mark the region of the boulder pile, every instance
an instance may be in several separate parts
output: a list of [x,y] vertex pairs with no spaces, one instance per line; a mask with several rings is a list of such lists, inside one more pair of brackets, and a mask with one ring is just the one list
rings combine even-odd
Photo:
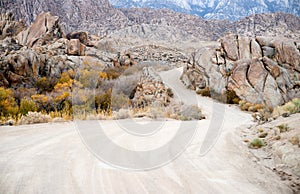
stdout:
[[73,32],[65,35],[61,28],[58,16],[53,16],[48,12],[37,15],[36,20],[32,23],[30,27],[26,28],[22,21],[14,21],[13,15],[8,13],[0,15],[0,86],[15,88],[20,87],[34,87],[38,79],[44,77],[55,79],[60,78],[62,72],[88,67],[94,67],[101,71],[108,67],[128,65],[132,65],[136,64],[130,53],[126,52],[110,51],[98,47],[100,38],[94,35],[90,35],[86,32]]
[[268,37],[258,36],[254,38],[230,34],[219,40],[220,44],[219,46],[200,51],[194,53],[189,62],[184,69],[181,79],[186,86],[192,89],[201,90],[207,88],[217,94],[223,94],[228,90],[233,90],[240,99],[253,103],[264,104],[268,106],[273,107],[280,105],[300,95],[300,43],[290,39],[279,37]]
[[156,106],[163,107],[169,105],[170,101],[173,96],[172,90],[164,85],[164,84],[160,76],[150,67],[144,67],[142,75],[134,92],[135,92],[134,96],[132,100],[134,106],[137,107],[145,107],[150,105],[152,106]]

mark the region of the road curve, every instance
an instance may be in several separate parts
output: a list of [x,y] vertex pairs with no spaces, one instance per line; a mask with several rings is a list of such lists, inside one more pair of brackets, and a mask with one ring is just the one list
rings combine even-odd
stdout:
[[[77,129],[78,123],[74,122],[27,125],[11,127],[0,127],[0,193],[6,194],[15,193],[24,193],[28,194],[35,193],[86,193],[90,194],[95,193],[172,193],[291,193],[290,189],[280,181],[278,177],[269,170],[258,165],[247,151],[236,134],[236,130],[252,123],[250,115],[242,112],[236,108],[214,102],[210,98],[195,97],[193,91],[187,90],[179,80],[181,69],[177,69],[161,73],[164,82],[172,88],[180,99],[185,103],[193,104],[197,102],[208,119],[197,122],[197,132],[192,141],[181,155],[176,159],[161,167],[145,171],[133,171],[116,168],[100,160],[88,146],[87,142],[83,141],[82,136]],[[174,126],[178,125],[178,121],[165,121],[166,131],[158,135],[154,135],[147,139],[124,133],[117,121],[102,121],[102,126],[106,134],[118,144],[127,149],[134,150],[147,150],[161,146],[170,139]],[[158,121],[150,121],[141,119],[136,122],[147,122],[154,125]],[[87,133],[87,138],[95,139],[93,134]],[[126,157],[117,155],[116,158]],[[105,149],[106,145],[98,149]],[[221,125],[221,129],[215,128]],[[88,126],[89,121],[85,121]]]

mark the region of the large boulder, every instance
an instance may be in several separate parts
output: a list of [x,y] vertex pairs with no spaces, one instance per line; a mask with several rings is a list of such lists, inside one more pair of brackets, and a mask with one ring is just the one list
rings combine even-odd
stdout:
[[198,90],[203,88],[204,86],[208,87],[216,94],[222,95],[227,90],[233,90],[240,99],[253,103],[261,103],[271,107],[280,105],[296,97],[300,97],[300,55],[298,47],[299,43],[293,40],[284,38],[262,37],[250,38],[237,35],[228,35],[220,39],[220,45],[216,48],[212,48],[208,49],[204,52],[199,54],[195,61],[188,63],[184,69],[181,79],[186,86],[192,89]]
[[59,19],[57,16],[53,16],[48,12],[46,13],[42,13],[37,16],[33,24],[26,30],[18,34],[17,38],[20,44],[24,46],[33,47],[36,45],[42,45],[50,41],[61,38],[65,35],[64,34],[59,24]]
[[143,69],[143,73],[137,86],[135,90],[135,92],[134,96],[132,100],[134,106],[139,107],[145,107],[150,105],[153,106],[167,106],[170,102],[170,100],[173,94],[170,88],[167,88],[158,74],[150,67],[146,67]]
[[253,60],[241,61],[236,62],[236,68],[234,68],[231,76],[229,77],[228,88],[235,91],[238,96],[242,99],[249,101],[253,103],[266,104],[269,106],[273,107],[283,103],[284,101],[277,84],[275,78],[271,75],[269,71],[265,69],[263,62],[258,59],[251,59]]
[[67,54],[72,55],[76,55],[81,56],[85,55],[85,45],[82,44],[79,39],[71,39],[68,44],[67,50]]
[[88,36],[87,32],[72,32],[68,34],[66,35],[68,36],[66,36],[68,40],[75,39],[79,39],[79,40],[82,44],[87,45],[89,40],[88,41]]

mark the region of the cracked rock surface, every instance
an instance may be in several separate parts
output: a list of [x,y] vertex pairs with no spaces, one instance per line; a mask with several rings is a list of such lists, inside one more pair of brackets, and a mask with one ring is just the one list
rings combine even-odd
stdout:
[[296,97],[300,97],[299,82],[300,55],[299,48],[299,42],[294,40],[280,37],[268,37],[258,36],[254,38],[231,34],[224,37],[219,40],[219,46],[208,48],[203,52],[197,52],[193,55],[191,60],[185,66],[181,79],[187,87],[197,90],[200,90],[209,87],[211,92],[212,91],[218,94],[222,94],[227,90],[233,90],[243,100],[253,103],[259,103],[274,107],[282,104]]

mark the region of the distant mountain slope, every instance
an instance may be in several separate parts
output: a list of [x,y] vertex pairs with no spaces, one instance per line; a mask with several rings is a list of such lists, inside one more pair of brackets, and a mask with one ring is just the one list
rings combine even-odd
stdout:
[[[112,8],[108,0],[61,0],[57,1],[41,0],[2,0],[0,3],[0,8],[1,12],[11,11],[15,14],[16,18],[24,20],[28,27],[32,21],[33,22],[36,16],[43,11],[46,12],[50,12],[54,15],[61,17],[62,26],[67,32],[75,30],[87,30],[96,33],[100,30],[112,31],[117,28],[121,28],[123,23],[125,23],[127,18],[121,12],[116,9]],[[106,24],[111,21],[115,21],[111,26]]]
[[[198,39],[205,40],[215,40],[229,32],[234,33],[244,34],[252,36],[257,35],[282,35],[291,38],[300,38],[300,18],[294,15],[282,13],[264,14],[253,15],[234,22],[227,20],[205,20],[200,17],[181,13],[165,9],[134,8],[118,9],[111,6],[108,0],[63,0],[59,1],[37,0],[32,1],[26,0],[2,0],[0,3],[0,12],[5,12],[9,11],[13,12],[17,19],[23,19],[28,26],[33,21],[36,15],[43,11],[51,13],[60,17],[61,26],[67,33],[73,31],[85,31],[102,36],[114,33],[122,29],[126,29],[144,24],[160,26],[149,29],[167,29],[174,28],[173,33],[184,34],[185,38],[190,35]],[[176,36],[180,42],[180,36]]]
[[300,0],[110,0],[110,3],[114,6],[118,8],[126,8],[137,7],[162,9],[166,8],[174,11],[197,15],[203,18],[208,19],[224,19],[235,20],[254,14],[263,13],[278,12],[282,12],[294,14],[300,16]]

